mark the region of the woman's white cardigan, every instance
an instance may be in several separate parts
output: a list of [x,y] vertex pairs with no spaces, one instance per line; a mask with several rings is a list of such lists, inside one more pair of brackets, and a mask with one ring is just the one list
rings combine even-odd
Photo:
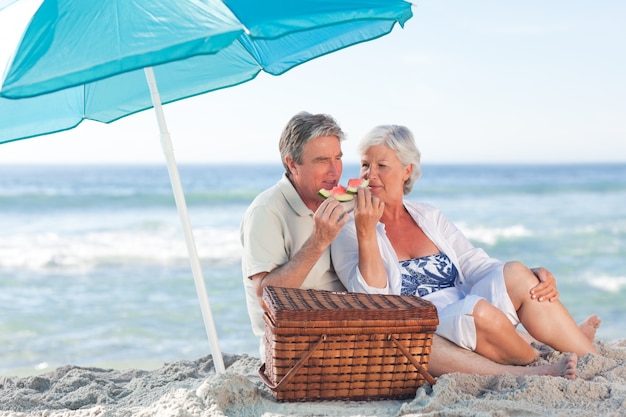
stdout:
[[[431,239],[441,252],[446,254],[455,265],[459,273],[455,284],[466,296],[474,284],[484,277],[494,274],[503,274],[503,263],[496,259],[490,258],[484,250],[474,247],[458,228],[450,221],[444,215],[440,210],[429,204],[410,201],[405,201],[404,205],[410,214],[427,236]],[[358,245],[353,214],[331,246],[332,263],[338,276],[349,292],[391,294],[400,294],[402,280],[399,261],[391,244],[385,233],[384,223],[377,223],[377,239],[387,274],[388,282],[387,288],[380,288],[370,287],[365,281],[358,268]]]

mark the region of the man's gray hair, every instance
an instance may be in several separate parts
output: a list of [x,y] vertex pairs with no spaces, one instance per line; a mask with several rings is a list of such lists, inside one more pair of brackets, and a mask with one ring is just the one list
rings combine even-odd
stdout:
[[336,136],[340,142],[345,139],[345,134],[333,117],[325,114],[313,114],[303,111],[292,117],[284,128],[279,141],[279,148],[281,159],[287,173],[289,173],[289,169],[286,162],[286,157],[290,157],[295,163],[301,164],[304,147],[309,141],[319,137],[330,136]]

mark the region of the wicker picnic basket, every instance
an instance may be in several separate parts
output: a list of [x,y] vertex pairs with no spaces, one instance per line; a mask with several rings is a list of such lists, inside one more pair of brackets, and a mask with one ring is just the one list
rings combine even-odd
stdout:
[[400,399],[413,397],[417,389],[426,382],[434,384],[436,380],[427,372],[433,334],[438,324],[437,309],[429,302],[414,296],[378,295],[271,287],[266,287],[263,294],[265,306],[265,362],[259,370],[259,375],[278,401]]

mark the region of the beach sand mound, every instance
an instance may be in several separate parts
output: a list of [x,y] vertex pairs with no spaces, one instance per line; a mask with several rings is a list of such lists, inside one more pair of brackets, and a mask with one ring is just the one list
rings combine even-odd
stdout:
[[[0,377],[0,416],[23,417],[27,416],[66,417],[89,416],[216,416],[238,417],[321,416],[346,417],[441,416],[626,416],[626,339],[609,342],[595,342],[603,356],[588,355],[578,359],[578,379],[570,381],[563,378],[543,376],[516,377],[511,375],[489,376],[456,373],[440,377],[433,387],[427,385],[417,390],[415,399],[379,401],[334,401],[291,403],[277,402],[258,376],[259,359],[245,355],[224,355],[226,373],[215,374],[212,358],[208,356],[194,361],[180,361],[169,363],[154,371],[136,370],[118,370],[65,366],[43,375],[27,377]],[[556,360],[560,355],[555,352],[547,352],[544,361]]]

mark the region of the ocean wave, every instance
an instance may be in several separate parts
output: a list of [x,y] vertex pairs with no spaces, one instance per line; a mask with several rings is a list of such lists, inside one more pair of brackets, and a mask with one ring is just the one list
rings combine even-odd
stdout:
[[626,289],[626,276],[620,276],[600,275],[591,277],[588,281],[591,286],[597,289],[608,292],[615,293],[619,292],[624,289]]
[[[189,257],[184,238],[180,232],[173,228],[160,227],[152,230],[110,231],[91,232],[83,234],[40,233],[30,234],[17,234],[0,238],[0,268],[35,270],[66,269],[89,269],[102,265],[175,265],[188,263]],[[238,232],[234,229],[201,228],[193,231],[199,258],[202,262],[226,264],[239,263],[241,255]]]
[[[0,209],[6,213],[34,213],[39,212],[99,210],[107,209],[114,210],[150,207],[154,209],[165,208],[176,208],[173,194],[171,190],[163,193],[152,192],[148,193],[138,192],[98,192],[77,194],[73,193],[67,194],[63,193],[47,194],[38,192],[30,194],[10,195],[0,195]],[[185,192],[185,199],[188,206],[209,207],[235,205],[248,205],[258,193],[258,190],[252,190],[241,189],[225,191],[216,190]]]
[[522,225],[516,225],[505,227],[472,227],[460,222],[457,226],[462,230],[465,236],[470,240],[476,243],[489,245],[492,246],[496,245],[500,240],[505,239],[519,238],[533,236],[532,232]]

